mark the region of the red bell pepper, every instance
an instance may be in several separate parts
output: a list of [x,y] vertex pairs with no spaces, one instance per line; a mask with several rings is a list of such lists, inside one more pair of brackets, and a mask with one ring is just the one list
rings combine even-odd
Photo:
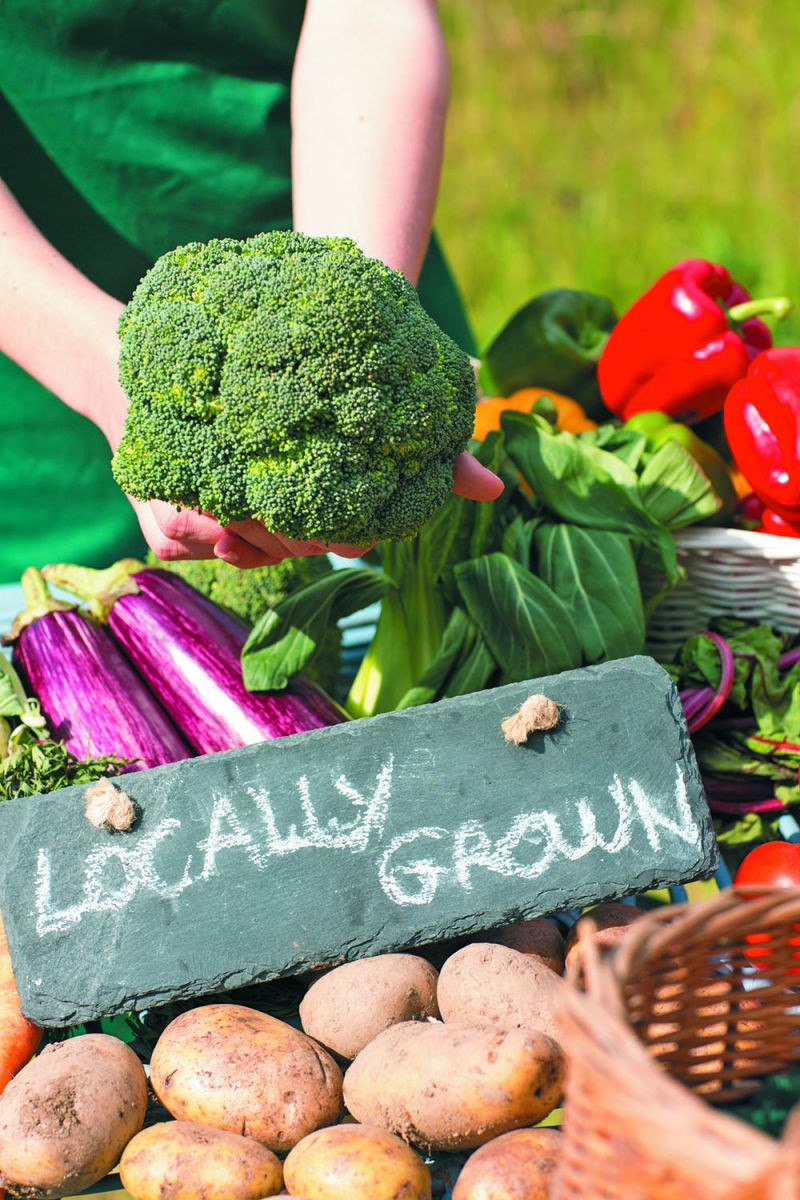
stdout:
[[776,536],[800,537],[800,523],[794,524],[787,521],[771,509],[765,508],[762,513],[760,525],[756,526],[756,531]]
[[773,344],[770,333],[757,314],[785,315],[790,306],[786,299],[751,301],[745,289],[733,281],[725,267],[699,259],[689,259],[668,270],[623,315],[611,331],[598,363],[598,381],[603,401],[610,410],[626,420],[639,411],[660,410],[674,419],[693,424],[719,411],[731,386],[746,373],[753,357]]
[[[767,509],[792,526],[800,526],[800,347],[771,348],[754,360],[745,377],[736,383],[725,400],[724,421],[726,437],[737,466]],[[762,516],[762,525],[769,524]]]

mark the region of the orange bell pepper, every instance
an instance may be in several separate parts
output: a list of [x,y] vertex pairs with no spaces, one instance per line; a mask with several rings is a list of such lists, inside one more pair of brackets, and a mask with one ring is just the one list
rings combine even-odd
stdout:
[[481,441],[491,432],[500,429],[500,416],[505,411],[530,412],[541,398],[551,401],[557,411],[556,428],[574,433],[578,433],[597,428],[597,423],[590,419],[577,401],[545,388],[528,387],[518,390],[508,397],[492,397],[479,401],[476,407],[473,434],[474,439]]

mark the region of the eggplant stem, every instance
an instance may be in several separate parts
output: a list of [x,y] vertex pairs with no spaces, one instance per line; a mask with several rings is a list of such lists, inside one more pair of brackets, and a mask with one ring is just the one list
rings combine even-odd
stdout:
[[13,643],[18,639],[23,629],[40,618],[50,613],[70,611],[76,608],[75,604],[58,600],[51,595],[41,572],[37,567],[27,567],[21,576],[21,583],[26,607],[16,616],[11,625],[9,635],[2,640],[6,644]]
[[122,595],[136,593],[139,589],[133,577],[133,573],[146,569],[146,565],[135,558],[125,558],[104,569],[95,569],[68,563],[49,564],[42,572],[46,580],[74,595],[86,604],[94,617],[105,624],[114,602]]

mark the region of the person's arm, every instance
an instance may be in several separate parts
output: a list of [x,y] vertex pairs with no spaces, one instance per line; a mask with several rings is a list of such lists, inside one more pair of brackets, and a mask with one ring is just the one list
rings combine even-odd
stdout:
[[8,189],[0,181],[0,349],[70,407],[88,417],[101,429],[113,447],[121,435],[127,401],[115,378],[118,347],[116,327],[123,305],[94,285],[53,248],[24,213]]
[[[88,280],[51,245],[22,210],[7,187],[0,180],[0,349],[63,402],[99,426],[113,450],[121,438],[128,401],[117,379],[118,340],[117,324],[123,305]],[[292,553],[309,551],[265,531],[253,522],[259,546],[248,541],[246,528],[242,538],[226,532],[211,518],[159,502],[132,502],[146,540],[160,558],[211,558],[223,536],[228,559],[249,566],[272,564]]]
[[312,235],[344,235],[352,237],[365,252],[404,272],[416,284],[429,240],[441,168],[448,89],[447,52],[433,0],[309,0],[292,78],[292,163],[294,228]]

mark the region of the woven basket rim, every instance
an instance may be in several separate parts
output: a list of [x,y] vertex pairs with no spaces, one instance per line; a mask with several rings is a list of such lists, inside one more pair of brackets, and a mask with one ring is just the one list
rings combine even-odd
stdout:
[[717,527],[694,527],[678,531],[675,536],[678,547],[693,550],[735,550],[770,560],[783,560],[790,561],[800,559],[800,538],[785,537],[740,529]]
[[736,936],[739,910],[743,899],[748,901],[747,913],[752,920],[769,912],[771,920],[800,920],[800,887],[768,887],[763,886],[734,886],[723,889],[717,896],[695,905],[670,905],[661,910],[653,910],[631,926],[626,936],[608,958],[608,966],[618,986],[624,986],[643,961],[681,944],[697,930],[713,931],[718,937]]

